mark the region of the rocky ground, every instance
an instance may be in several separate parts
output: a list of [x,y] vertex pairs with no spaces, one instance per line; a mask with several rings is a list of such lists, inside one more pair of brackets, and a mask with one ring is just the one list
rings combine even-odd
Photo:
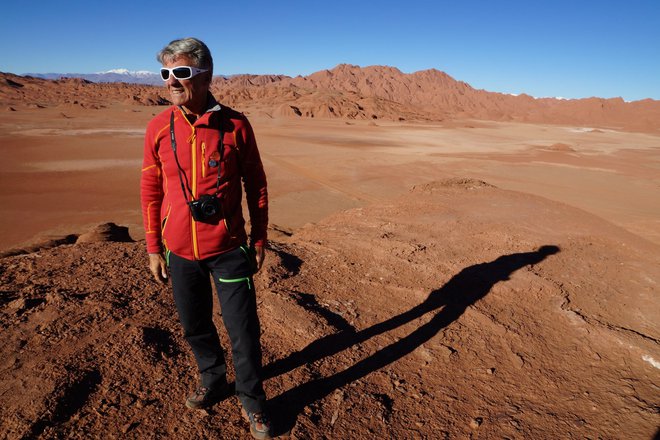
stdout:
[[[660,422],[658,412],[660,357],[658,324],[659,247],[581,210],[538,197],[502,190],[477,180],[455,179],[419,185],[404,197],[383,204],[350,210],[286,235],[273,230],[266,265],[256,277],[264,349],[265,383],[279,435],[295,438],[367,438],[652,439]],[[126,237],[98,232],[76,242],[76,237],[0,259],[0,424],[3,438],[250,438],[234,397],[206,411],[185,409],[184,399],[197,383],[194,361],[181,335],[169,290],[154,283],[147,271],[144,243],[108,241]],[[215,313],[223,342],[228,346],[218,307]]]

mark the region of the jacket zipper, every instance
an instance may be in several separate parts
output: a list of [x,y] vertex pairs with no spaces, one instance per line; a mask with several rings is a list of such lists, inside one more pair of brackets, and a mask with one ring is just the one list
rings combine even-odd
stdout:
[[[192,170],[191,180],[193,197],[197,200],[197,162],[196,147],[197,149],[195,127],[191,124],[192,133],[188,140],[191,144]],[[192,239],[193,251],[193,255],[195,260],[199,260],[199,253],[197,235],[197,229],[196,222],[190,213],[191,225]]]
[[205,146],[205,142],[202,141],[201,146],[202,155],[201,153],[202,159],[201,169],[202,177],[203,178],[205,177],[206,161]]

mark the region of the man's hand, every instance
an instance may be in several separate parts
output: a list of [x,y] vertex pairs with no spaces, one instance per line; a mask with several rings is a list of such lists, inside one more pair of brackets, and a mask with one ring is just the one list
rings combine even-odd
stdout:
[[263,246],[254,245],[255,252],[256,266],[256,268],[255,273],[259,272],[262,266],[265,259],[265,250]]
[[166,262],[162,254],[149,254],[149,267],[151,272],[156,280],[157,281],[164,284],[167,283],[168,275]]

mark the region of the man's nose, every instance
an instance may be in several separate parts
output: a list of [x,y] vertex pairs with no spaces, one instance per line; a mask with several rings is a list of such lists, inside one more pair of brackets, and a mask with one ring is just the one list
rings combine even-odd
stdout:
[[166,85],[170,85],[175,86],[179,84],[179,82],[174,76],[171,72],[167,80],[166,81]]

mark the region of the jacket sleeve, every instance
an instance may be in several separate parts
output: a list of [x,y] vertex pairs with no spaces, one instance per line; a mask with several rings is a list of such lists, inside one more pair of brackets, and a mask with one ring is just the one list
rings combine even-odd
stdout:
[[267,242],[268,210],[268,205],[267,182],[253,130],[246,117],[240,133],[243,141],[243,145],[241,149],[240,158],[242,162],[242,175],[250,219],[251,226],[250,239],[252,244],[260,246],[265,246]]
[[160,224],[161,220],[160,218],[161,206],[163,198],[163,189],[161,164],[157,153],[158,141],[154,132],[152,124],[150,124],[147,129],[144,142],[144,152],[140,186],[141,200],[141,205],[147,250],[148,253],[161,253],[163,250]]

